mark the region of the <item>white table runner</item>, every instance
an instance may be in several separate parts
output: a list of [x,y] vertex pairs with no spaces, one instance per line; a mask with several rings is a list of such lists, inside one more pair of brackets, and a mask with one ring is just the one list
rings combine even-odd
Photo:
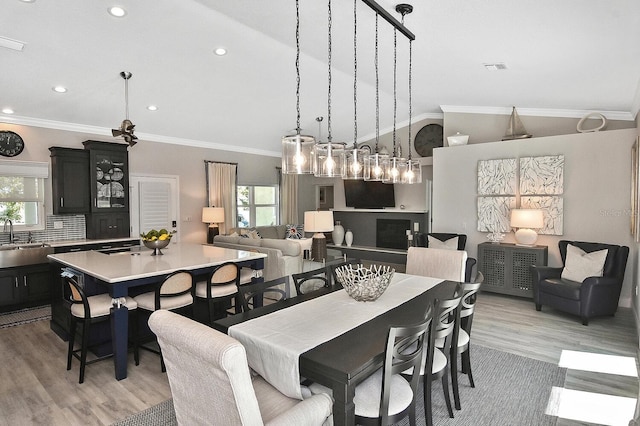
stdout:
[[284,394],[293,398],[302,399],[300,384],[299,358],[301,354],[354,328],[392,309],[432,288],[443,280],[438,279],[395,273],[388,288],[376,302],[356,302],[343,289],[231,327],[227,333],[242,343],[246,349],[249,366],[266,380]]

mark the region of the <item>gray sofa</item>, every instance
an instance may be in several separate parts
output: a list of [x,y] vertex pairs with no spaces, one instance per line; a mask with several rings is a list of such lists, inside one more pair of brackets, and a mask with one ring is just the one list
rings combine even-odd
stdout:
[[303,257],[300,245],[295,242],[282,238],[260,238],[256,239],[237,236],[232,236],[218,235],[214,237],[213,246],[229,248],[239,250],[254,250],[267,255],[263,276],[265,281],[301,272],[303,267]]

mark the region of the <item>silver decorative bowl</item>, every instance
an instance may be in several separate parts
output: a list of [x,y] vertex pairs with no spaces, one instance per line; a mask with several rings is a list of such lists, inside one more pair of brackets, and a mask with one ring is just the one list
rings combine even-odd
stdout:
[[369,269],[360,264],[355,265],[346,265],[336,269],[336,277],[350,297],[357,301],[375,301],[382,295],[389,285],[395,271],[396,270],[388,266],[372,265]]
[[153,250],[152,255],[151,253],[152,256],[157,255],[163,255],[163,254],[160,249],[167,247],[170,242],[170,239],[166,239],[164,240],[147,241],[143,240],[143,242],[144,246],[148,248]]

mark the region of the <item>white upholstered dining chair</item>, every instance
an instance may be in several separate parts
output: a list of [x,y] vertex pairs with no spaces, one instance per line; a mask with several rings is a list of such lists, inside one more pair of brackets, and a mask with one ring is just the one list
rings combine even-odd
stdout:
[[149,326],[157,336],[164,358],[178,424],[191,425],[310,425],[322,425],[331,420],[332,402],[328,394],[314,395],[302,401],[286,397],[259,376],[252,376],[248,367],[245,349],[238,341],[205,325],[168,311],[156,311],[150,317]]
[[451,250],[417,247],[409,247],[407,255],[406,272],[407,274],[424,276],[462,282],[464,282],[465,278],[467,255],[467,251],[457,250]]

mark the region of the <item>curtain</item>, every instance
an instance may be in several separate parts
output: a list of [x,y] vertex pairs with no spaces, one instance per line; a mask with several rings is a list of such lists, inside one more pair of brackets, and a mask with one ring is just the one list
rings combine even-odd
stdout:
[[223,207],[225,214],[225,222],[219,225],[221,234],[227,234],[226,230],[235,227],[237,214],[236,197],[236,184],[237,164],[207,162],[208,190],[209,192],[208,197],[209,207]]
[[281,224],[298,224],[298,175],[292,174],[282,174],[280,169],[280,176],[281,211]]

